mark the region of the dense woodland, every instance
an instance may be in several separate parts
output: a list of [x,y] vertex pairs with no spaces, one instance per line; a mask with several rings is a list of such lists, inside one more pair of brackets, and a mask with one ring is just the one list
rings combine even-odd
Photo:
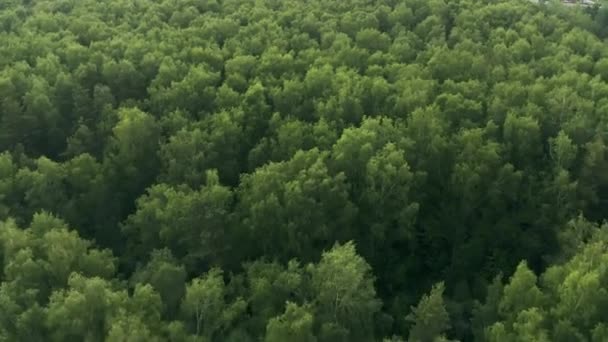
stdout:
[[608,210],[608,9],[517,0],[1,0],[0,13],[0,341],[225,342],[267,342],[608,341]]

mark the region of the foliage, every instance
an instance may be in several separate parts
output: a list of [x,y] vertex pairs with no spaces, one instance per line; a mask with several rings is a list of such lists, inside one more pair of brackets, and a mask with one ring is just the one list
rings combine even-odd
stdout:
[[603,0],[592,6],[564,6],[560,1],[486,0],[255,0],[6,0],[0,2],[0,341],[366,341],[603,341],[608,339],[605,257],[608,181],[607,135],[608,121],[608,8]]

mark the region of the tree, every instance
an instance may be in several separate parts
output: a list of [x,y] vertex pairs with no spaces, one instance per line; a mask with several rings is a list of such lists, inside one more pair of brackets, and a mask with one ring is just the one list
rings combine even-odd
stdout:
[[285,313],[280,316],[270,319],[266,329],[266,333],[265,342],[275,342],[288,341],[286,340],[297,342],[316,342],[316,339],[313,334],[313,315],[308,311],[306,307],[301,307],[296,304],[289,302],[286,303]]
[[239,173],[244,167],[242,148],[239,143],[242,138],[242,129],[238,122],[238,118],[235,113],[227,112],[221,112],[210,117],[204,123],[203,128],[195,128],[191,129],[183,128],[171,137],[168,142],[161,146],[159,153],[162,165],[161,180],[174,185],[187,184],[195,189],[204,183],[205,170],[217,169],[221,180],[229,184],[237,184]]
[[[119,120],[112,130],[113,134],[103,165],[104,183],[108,185],[104,190],[103,197],[109,199],[114,198],[104,206],[105,219],[108,224],[113,225],[125,218],[134,206],[134,202],[153,181],[156,177],[158,170],[158,161],[156,157],[156,151],[159,140],[159,126],[155,119],[150,115],[136,108],[122,109],[118,112]],[[100,240],[112,245],[119,245],[114,239],[119,235],[109,233],[104,236],[99,236]]]
[[315,293],[315,304],[324,329],[329,327],[328,323],[344,329],[349,339],[362,341],[373,337],[373,315],[379,311],[381,304],[377,298],[371,268],[362,257],[358,256],[353,242],[348,242],[343,245],[337,244],[330,250],[323,253],[321,260],[318,265],[309,267],[311,274],[312,287]]
[[0,341],[208,341],[245,342],[287,340],[306,341],[447,340],[447,336],[465,341],[604,341],[608,335],[603,230],[608,196],[608,47],[605,43],[608,11],[604,0],[591,6],[564,6],[560,1],[400,0],[303,1],[293,0],[104,0],[3,0],[0,9]]
[[185,293],[186,273],[183,266],[178,264],[169,250],[165,249],[152,251],[150,261],[144,266],[138,269],[133,275],[131,281],[134,284],[150,284],[162,299],[163,307],[163,314],[167,317],[173,316],[177,311],[181,301]]
[[[30,282],[28,287],[24,285],[23,290],[30,288],[38,289],[41,299],[49,295],[52,290],[65,287],[71,273],[76,272],[89,276],[97,276],[110,279],[115,273],[114,259],[109,250],[94,249],[91,242],[81,239],[75,231],[70,231],[63,221],[47,213],[41,213],[35,215],[29,227],[24,230],[19,229],[12,220],[3,222],[4,228],[0,238],[3,248],[3,257],[5,268],[5,274],[4,281],[27,281],[28,277],[40,276],[37,282]],[[38,271],[28,274],[27,269],[37,264]],[[26,255],[29,259],[26,264],[22,264]]]
[[608,305],[608,293],[602,277],[605,271],[595,263],[604,256],[603,247],[606,243],[605,227],[596,227],[580,219],[569,224],[564,230],[576,229],[585,231],[584,235],[567,235],[580,242],[566,249],[564,257],[567,261],[549,267],[540,277],[540,281],[524,262],[519,265],[508,283],[502,290],[497,286],[489,293],[486,302],[477,315],[485,327],[485,339],[491,341],[501,341],[507,339],[518,341],[554,341],[591,340],[604,335],[600,317]]
[[[266,262],[260,260],[243,265],[246,273],[245,286],[245,297],[248,303],[248,307],[252,315],[248,325],[248,330],[252,331],[253,335],[261,337],[268,328],[269,320],[280,316],[286,312],[286,302],[292,301],[295,303],[310,299],[310,281],[302,266],[295,260],[290,261],[286,266],[280,264],[276,262]],[[307,308],[308,312],[313,309]]]
[[356,35],[356,41],[359,46],[367,49],[372,51],[377,50],[382,51],[386,51],[390,45],[390,40],[389,36],[375,29],[366,28],[360,31]]
[[202,277],[193,279],[186,289],[186,293],[181,305],[181,309],[193,323],[194,333],[198,336],[202,336],[207,340],[211,340],[220,333],[227,330],[234,319],[235,319],[242,313],[245,308],[245,303],[242,299],[238,298],[232,303],[227,303],[226,300],[225,286],[222,271],[218,269],[212,269]]
[[230,212],[234,195],[229,189],[219,184],[217,173],[210,170],[207,174],[207,184],[197,191],[182,187],[172,187],[165,184],[159,184],[152,187],[137,202],[137,210],[125,222],[122,230],[130,238],[130,254],[139,258],[145,258],[153,249],[167,248],[190,270],[194,270],[202,265],[209,264],[221,265],[226,259],[229,250],[233,232],[232,226],[233,222]]
[[326,164],[327,154],[314,149],[306,152],[299,151],[290,161],[269,164],[244,177],[241,181],[239,192],[239,210],[242,220],[245,237],[255,235],[261,242],[256,246],[251,246],[256,256],[262,254],[288,260],[297,256],[305,260],[311,260],[317,248],[325,246],[347,234],[356,210],[348,199],[344,175],[340,173],[336,175],[331,174]]
[[218,84],[219,78],[219,74],[202,65],[190,69],[183,79],[178,82],[173,82],[170,87],[161,89],[152,94],[152,100],[155,105],[155,112],[160,113],[180,109],[186,111],[194,117],[203,117],[203,114],[211,112],[214,108],[215,88]]
[[[365,185],[361,192],[362,199],[360,205],[362,212],[362,221],[366,221],[371,229],[373,235],[372,240],[378,240],[379,243],[388,245],[393,243],[411,238],[413,234],[413,226],[419,205],[410,198],[411,189],[415,180],[415,176],[411,171],[405,159],[404,153],[393,144],[389,143],[368,161],[366,169]],[[376,248],[372,247],[372,251]]]
[[434,342],[445,338],[443,334],[450,328],[450,318],[443,301],[443,293],[445,290],[445,285],[441,283],[434,285],[429,294],[423,296],[417,306],[412,308],[411,314],[407,316],[407,320],[411,321],[413,325],[409,333],[408,341],[415,342]]
[[127,298],[126,292],[113,290],[108,282],[98,278],[87,278],[78,274],[74,274],[70,276],[68,289],[57,291],[51,296],[47,312],[47,325],[52,332],[50,337],[54,341],[63,341],[67,339],[78,339],[92,341],[102,341],[110,325],[112,318],[118,314],[120,307],[124,305]]
[[14,199],[19,195],[14,183],[14,178],[18,168],[10,154],[6,153],[1,153],[0,158],[0,218],[6,219],[14,206],[12,203],[18,202]]
[[494,279],[487,287],[485,302],[483,303],[476,301],[474,305],[472,322],[472,328],[475,339],[482,341],[485,339],[485,333],[486,327],[491,325],[500,319],[498,308],[501,298],[503,295],[504,285],[502,281],[502,275],[498,275]]
[[127,317],[118,318],[113,322],[105,340],[109,342],[127,342],[125,341],[143,342],[152,341],[150,342],[162,341],[159,337],[153,335],[148,327],[141,322],[138,317]]

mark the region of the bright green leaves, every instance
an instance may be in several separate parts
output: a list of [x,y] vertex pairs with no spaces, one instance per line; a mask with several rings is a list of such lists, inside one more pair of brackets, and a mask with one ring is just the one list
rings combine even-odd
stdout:
[[513,325],[513,331],[512,333],[505,329],[505,326],[500,323],[493,325],[488,331],[487,336],[487,340],[493,342],[508,340],[525,342],[530,341],[534,341],[547,342],[551,341],[548,336],[548,332],[543,327],[544,314],[537,308],[530,308],[519,313]]
[[570,224],[567,230],[580,226],[588,232],[583,240],[587,242],[575,247],[576,254],[572,255],[567,262],[549,267],[538,280],[524,262],[520,264],[508,283],[502,288],[498,285],[493,285],[485,305],[480,307],[476,314],[476,320],[485,322],[485,336],[487,341],[502,341],[506,339],[516,341],[580,341],[595,340],[604,334],[605,329],[600,322],[608,307],[608,285],[605,280],[607,268],[603,266],[607,257],[605,250],[606,245],[605,228],[587,227],[588,223],[580,220]]
[[126,341],[141,342],[159,342],[163,340],[153,333],[149,327],[142,323],[142,322],[137,316],[119,316],[119,318],[115,319],[105,339],[108,342],[122,342]]
[[217,87],[220,79],[219,74],[210,70],[203,65],[190,69],[183,79],[177,82],[172,82],[169,87],[155,89],[151,99],[154,104],[154,112],[159,113],[172,111],[178,109],[184,110],[194,117],[200,117],[214,109],[215,87]]
[[311,308],[299,306],[295,303],[287,302],[286,305],[285,312],[281,315],[269,320],[266,330],[265,342],[281,342],[285,341],[304,342],[316,342],[317,340],[313,333],[313,328],[314,318],[309,309]]
[[434,286],[428,295],[424,295],[416,307],[412,307],[412,313],[405,318],[413,323],[413,325],[409,333],[408,341],[415,342],[431,342],[440,341],[446,337],[443,335],[450,327],[450,318],[445,306],[443,299],[443,294],[445,290],[445,286],[442,282]]
[[15,176],[15,183],[22,192],[24,201],[29,209],[27,213],[31,215],[35,211],[43,209],[55,212],[61,212],[58,206],[68,201],[65,191],[64,182],[67,177],[66,170],[66,165],[54,162],[45,157],[41,157],[35,163],[36,169],[32,170],[25,168],[21,169]]
[[373,333],[372,320],[374,313],[379,311],[381,304],[376,297],[371,269],[364,259],[357,255],[353,243],[349,242],[344,245],[337,245],[329,251],[324,253],[320,262],[312,270],[312,287],[316,295],[315,301],[319,308],[318,315],[323,321],[322,330],[336,324],[330,329],[334,330],[339,327],[344,328],[349,332],[348,339],[352,341],[364,340]]
[[[36,214],[28,230],[20,230],[10,221],[2,223],[5,227],[0,237],[3,249],[5,276],[5,281],[23,281],[38,274],[41,278],[37,281],[24,285],[23,289],[35,288],[43,294],[47,294],[54,289],[63,288],[67,283],[67,279],[72,272],[78,272],[90,276],[100,276],[106,278],[113,276],[114,272],[114,260],[108,250],[100,251],[91,248],[91,243],[80,238],[76,232],[68,230],[62,221],[47,214]],[[31,267],[35,267],[39,271],[33,271]]]
[[116,158],[124,162],[137,160],[138,158],[142,158],[146,148],[154,147],[157,142],[159,134],[157,124],[152,116],[138,109],[131,108],[129,109],[123,109],[119,111],[118,116],[119,120],[113,129],[114,145],[114,151],[116,151]]
[[187,287],[185,296],[182,303],[181,308],[182,312],[188,317],[194,332],[196,336],[201,336],[210,341],[221,332],[227,333],[232,322],[242,314],[246,307],[246,303],[242,299],[238,298],[232,303],[226,303],[226,291],[222,272],[218,269],[212,269],[202,277],[193,279]]
[[133,297],[129,297],[126,291],[117,288],[109,282],[100,278],[87,278],[77,274],[70,276],[68,287],[64,290],[55,292],[51,297],[46,313],[46,324],[51,332],[50,336],[53,341],[62,341],[74,339],[88,341],[158,341],[160,300],[150,287],[136,287]]
[[[599,7],[582,10],[553,3],[532,4],[524,1],[432,0],[379,1],[215,0],[79,0],[4,0],[0,8],[0,150],[0,180],[0,251],[2,266],[0,293],[0,340],[175,341],[279,342],[372,341],[395,334],[421,341],[444,341],[449,336],[469,340],[471,301],[484,292],[485,283],[499,273],[514,274],[504,285],[498,280],[488,288],[488,300],[475,308],[474,338],[501,341],[604,341],[608,335],[603,319],[607,311],[603,236],[592,222],[604,221],[608,182],[606,137],[608,105],[608,55],[602,25],[608,12]],[[422,292],[443,279],[413,309],[409,325],[404,318]]]
[[505,321],[496,323],[486,329],[486,338],[490,341],[501,341],[505,339],[515,339],[518,341],[529,341],[533,340],[548,341],[547,331],[542,326],[542,322],[546,313],[543,308],[546,298],[537,286],[537,279],[533,272],[528,269],[526,263],[521,263],[517,268],[509,283],[505,286],[502,292],[502,297],[498,305],[498,310],[499,316]]
[[226,79],[225,84],[238,91],[242,92],[246,91],[248,82],[254,75],[257,62],[256,57],[249,55],[240,55],[226,61],[225,65],[226,75]]
[[347,234],[355,213],[355,208],[349,200],[344,175],[340,174],[334,175],[330,173],[326,164],[327,154],[314,149],[306,152],[299,152],[289,161],[269,164],[257,170],[252,174],[243,177],[239,191],[239,205],[244,228],[251,237],[260,241],[254,249],[266,255],[288,259],[297,256],[309,261],[315,246],[320,247],[329,245],[334,241]]
[[97,220],[93,224],[97,227],[101,225],[105,226],[97,232],[96,238],[101,243],[116,246],[122,243],[118,234],[117,224],[127,216],[133,208],[135,200],[153,181],[156,177],[159,165],[156,153],[160,137],[160,128],[156,120],[150,115],[136,108],[124,108],[118,111],[118,120],[112,129],[112,136],[105,154],[102,167],[103,188],[99,189],[100,193],[95,194],[98,199],[103,199],[103,204],[92,213],[97,216]]
[[237,183],[243,156],[243,147],[240,138],[242,134],[242,129],[239,123],[241,114],[232,112],[222,112],[213,115],[206,120],[198,127],[190,129],[184,128],[178,131],[170,138],[168,142],[162,145],[159,152],[162,166],[161,179],[166,182],[173,185],[186,184],[194,188],[204,183],[205,170],[217,169],[222,180],[233,184]]
[[93,341],[101,341],[110,325],[110,320],[118,314],[118,310],[125,302],[127,298],[126,292],[118,292],[113,290],[108,282],[98,278],[92,278],[88,279],[76,274],[69,279],[69,288],[54,293],[50,299],[47,316],[47,324],[53,332],[52,337],[53,341],[63,341],[69,339],[79,339]]
[[509,282],[504,288],[504,294],[499,306],[499,312],[503,315],[516,315],[530,308],[543,306],[543,295],[536,285],[537,281],[536,275],[530,270],[528,268],[526,263],[520,263]]
[[566,170],[568,170],[572,165],[577,156],[578,148],[568,136],[564,131],[560,131],[558,135],[552,140],[551,149],[551,155],[557,167]]
[[132,254],[141,257],[145,257],[155,248],[167,247],[190,269],[194,269],[201,263],[220,263],[230,247],[230,235],[233,222],[230,212],[233,199],[232,191],[218,183],[217,173],[210,170],[207,174],[207,185],[195,191],[184,187],[173,187],[163,184],[156,185],[149,189],[147,194],[138,199],[137,211],[128,218],[123,226],[123,230],[130,238],[132,245]]
[[564,131],[560,131],[558,135],[551,140],[551,157],[553,162],[552,181],[547,187],[554,199],[555,207],[559,212],[559,215],[564,218],[573,216],[577,201],[579,201],[578,187],[578,181],[574,179],[572,172],[573,170],[573,164],[578,155],[578,148]]
[[332,249],[324,252],[318,264],[309,264],[303,268],[295,261],[289,262],[286,268],[274,263],[255,263],[246,265],[250,308],[253,314],[252,321],[254,329],[265,328],[265,341],[269,342],[289,340],[305,342],[346,340],[347,341],[368,341],[374,338],[373,319],[380,309],[381,303],[377,298],[371,268],[363,258],[356,253],[354,244],[350,242],[343,245],[336,244]]
[[258,261],[244,265],[246,271],[247,295],[249,306],[251,310],[255,313],[251,318],[250,327],[257,334],[261,334],[266,326],[270,319],[281,314],[285,308],[286,301],[300,301],[306,298],[310,295],[309,280],[300,264],[297,261],[293,260],[284,266],[276,262],[269,263],[269,262]]
[[[81,239],[76,232],[68,230],[62,221],[48,214],[36,214],[29,228],[23,230],[16,227],[13,221],[6,221],[1,224],[0,243],[2,254],[3,268],[0,289],[0,312],[6,312],[7,316],[0,315],[0,329],[7,339],[41,341],[47,330],[54,331],[56,324],[49,322],[48,326],[43,325],[48,314],[44,306],[53,301],[57,293],[70,285],[74,277],[103,277],[97,279],[103,282],[102,278],[108,279],[115,275],[114,259],[109,251],[92,249],[90,242]],[[62,336],[56,340],[64,340]]]
[[[390,225],[394,224],[399,231],[394,233],[397,240],[407,239],[412,236],[411,227],[414,223],[418,208],[418,204],[412,201],[410,197],[410,192],[415,182],[415,176],[411,171],[405,159],[404,152],[400,150],[393,144],[389,143],[368,161],[366,169],[365,188],[362,194],[364,207],[372,210],[365,217],[370,218],[371,229],[379,240],[385,240],[387,232],[391,231]],[[385,223],[384,228],[380,222]]]

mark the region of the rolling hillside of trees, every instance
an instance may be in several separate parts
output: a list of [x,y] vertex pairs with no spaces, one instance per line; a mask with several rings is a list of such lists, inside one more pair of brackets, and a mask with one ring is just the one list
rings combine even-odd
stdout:
[[606,342],[608,338],[608,136],[608,9],[602,6],[565,6],[559,1],[489,0],[1,0],[0,5],[0,342],[153,342],[435,342],[460,341],[517,342]]

